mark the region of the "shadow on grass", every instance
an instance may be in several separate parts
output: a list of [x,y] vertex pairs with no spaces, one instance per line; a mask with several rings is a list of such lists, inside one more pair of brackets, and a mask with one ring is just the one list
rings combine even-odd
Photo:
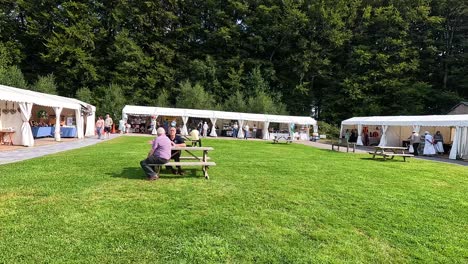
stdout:
[[[123,178],[139,180],[146,180],[146,176],[141,168],[142,167],[124,167],[121,172],[112,173],[108,173],[111,177],[118,178]],[[181,178],[185,178],[204,177],[201,175],[197,175],[197,171],[196,169],[184,170],[184,175],[176,175],[172,174],[171,170],[166,170],[168,169],[162,168],[160,174],[160,180],[162,179]]]

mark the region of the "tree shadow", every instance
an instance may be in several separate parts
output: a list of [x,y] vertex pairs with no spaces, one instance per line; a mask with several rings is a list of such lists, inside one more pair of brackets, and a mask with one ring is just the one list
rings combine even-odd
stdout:
[[[141,167],[124,167],[121,172],[111,173],[106,173],[109,175],[114,178],[123,178],[139,180],[146,180],[146,176]],[[201,172],[200,176],[199,174],[198,176],[196,172],[201,170],[194,169],[184,170],[184,175],[174,175],[171,170],[168,170],[164,168],[160,170],[160,179],[184,178],[188,178],[203,177]]]

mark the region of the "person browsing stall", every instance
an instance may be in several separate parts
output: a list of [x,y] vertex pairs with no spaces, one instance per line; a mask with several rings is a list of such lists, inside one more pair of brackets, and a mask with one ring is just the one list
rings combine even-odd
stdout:
[[[176,134],[176,129],[175,127],[171,127],[169,133],[169,139],[171,142],[171,146],[174,147],[187,147],[183,138]],[[179,150],[172,150],[171,153],[171,158],[176,162],[180,162],[181,151]],[[177,172],[173,167],[169,166],[166,166],[167,169],[171,169],[173,174],[177,174],[182,175],[184,174],[180,166],[177,166]]]
[[153,169],[149,164],[164,164],[168,162],[171,157],[171,146],[172,142],[166,135],[165,129],[161,127],[157,129],[157,138],[152,141],[152,147],[146,159],[141,161],[140,164],[146,175],[148,180],[157,180],[159,177]]

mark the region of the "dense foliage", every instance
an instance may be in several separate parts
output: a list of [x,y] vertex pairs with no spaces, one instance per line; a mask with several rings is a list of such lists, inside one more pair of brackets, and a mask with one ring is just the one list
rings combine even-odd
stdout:
[[[81,97],[97,105],[101,111],[113,111],[115,96],[122,96],[117,104],[162,105],[273,113],[312,114],[319,119],[334,123],[354,115],[431,114],[443,114],[459,100],[468,98],[468,59],[466,54],[468,27],[468,5],[466,0],[426,0],[404,1],[331,0],[323,1],[270,0],[186,1],[174,0],[152,1],[22,1],[4,0],[0,6],[0,82],[43,91],[55,91],[60,95]],[[18,76],[18,69],[25,75],[24,81]],[[113,88],[118,89],[110,95],[105,95]]]

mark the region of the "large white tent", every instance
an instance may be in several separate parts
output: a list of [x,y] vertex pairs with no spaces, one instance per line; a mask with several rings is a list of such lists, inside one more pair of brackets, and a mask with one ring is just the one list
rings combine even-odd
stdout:
[[440,131],[444,137],[445,142],[452,142],[452,147],[450,151],[450,159],[456,159],[457,156],[464,159],[468,159],[468,115],[427,115],[425,116],[382,116],[360,117],[355,117],[342,121],[341,126],[341,132],[340,137],[346,129],[356,128],[358,132],[357,145],[363,145],[362,138],[362,131],[365,126],[370,127],[376,127],[380,132],[380,137],[379,146],[400,146],[402,141],[408,138],[413,130],[421,133],[428,130],[432,135],[436,131]]
[[[239,127],[243,127],[244,122],[249,121],[263,122],[263,132],[262,139],[269,139],[268,126],[269,128],[270,123],[295,124],[313,126],[314,132],[317,132],[317,121],[310,117],[260,114],[231,112],[210,110],[187,109],[177,108],[151,107],[143,106],[126,105],[122,111],[122,118],[126,121],[129,115],[148,115],[157,117],[158,116],[174,116],[181,117],[184,123],[181,132],[183,135],[187,135],[187,124],[188,118],[194,117],[195,118],[205,118],[210,119],[213,127],[218,119],[230,120],[237,120],[239,124]],[[210,136],[216,136],[216,130],[212,128]],[[242,130],[239,130],[238,138],[242,138],[243,134]]]
[[[60,117],[63,110],[68,109],[74,112],[76,123],[76,137],[81,139],[85,136],[93,136],[95,128],[94,125],[95,113],[96,107],[76,99],[53,95],[27,90],[1,85],[0,86],[0,108],[3,110],[9,109],[14,111],[0,111],[0,129],[4,129],[9,128],[15,130],[13,141],[22,143],[17,145],[30,146],[34,146],[34,139],[29,122],[33,106],[36,105],[53,108],[56,118],[54,136],[57,141],[60,141]],[[86,131],[83,130],[86,121]],[[88,114],[83,116],[84,111]]]

